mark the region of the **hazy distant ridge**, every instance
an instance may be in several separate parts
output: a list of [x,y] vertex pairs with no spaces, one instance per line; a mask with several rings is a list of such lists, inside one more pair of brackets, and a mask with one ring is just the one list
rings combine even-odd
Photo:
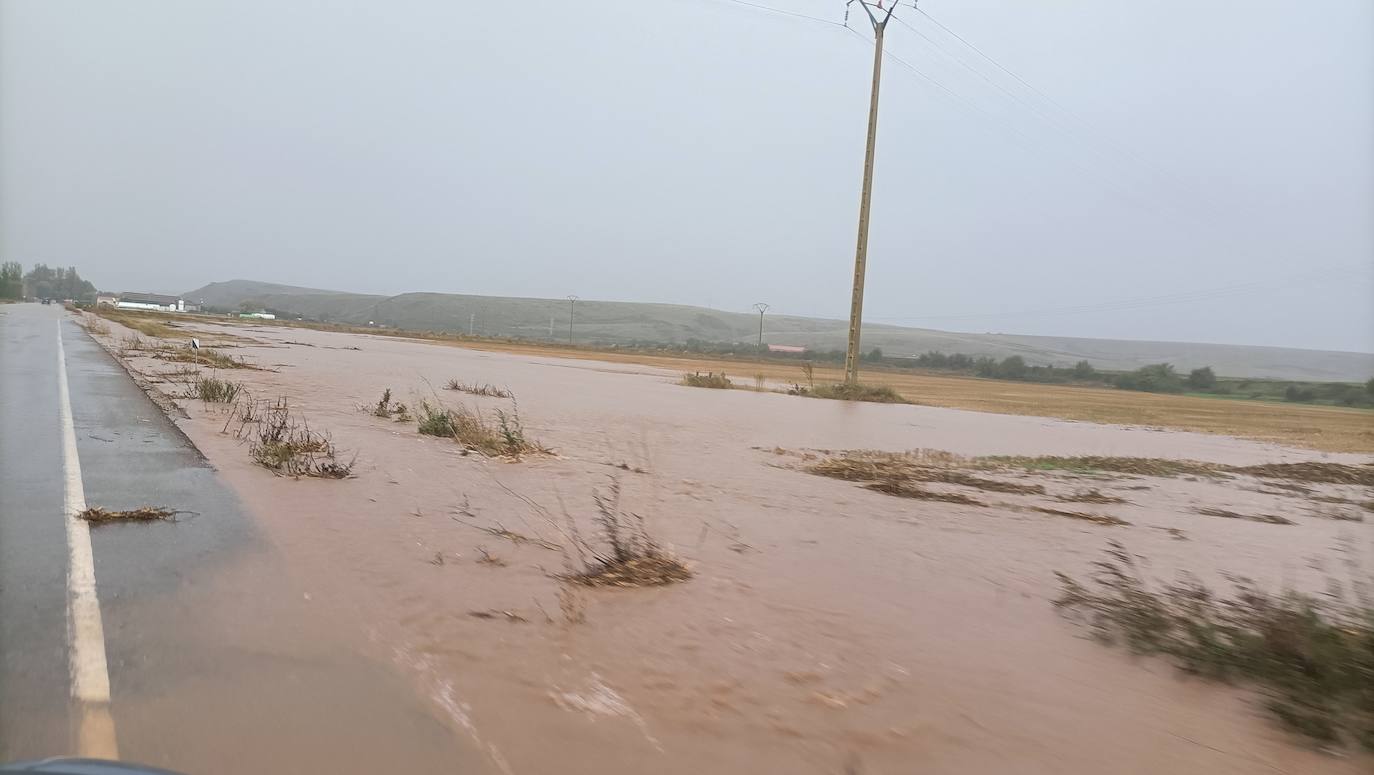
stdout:
[[[864,329],[864,348],[880,347],[887,355],[910,355],[932,350],[994,356],[1020,355],[1030,363],[1068,365],[1083,359],[1102,369],[1126,370],[1150,363],[1169,362],[1183,369],[1209,365],[1224,376],[1280,379],[1362,381],[1374,374],[1374,354],[1234,345],[964,333],[871,324]],[[429,293],[409,293],[393,296],[349,293],[244,280],[213,283],[184,294],[188,301],[232,309],[247,301],[307,318],[359,325],[374,323],[408,329],[466,332],[472,323],[476,334],[567,340],[568,300]],[[757,335],[758,316],[683,305],[582,300],[576,303],[576,338],[582,342],[628,343],[638,341],[685,343],[688,339],[753,342]],[[846,321],[769,314],[765,321],[765,342],[842,350],[846,339]]]

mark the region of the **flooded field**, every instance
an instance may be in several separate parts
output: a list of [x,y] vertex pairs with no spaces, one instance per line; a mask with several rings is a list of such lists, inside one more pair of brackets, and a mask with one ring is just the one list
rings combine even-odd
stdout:
[[[918,406],[859,404],[738,390],[702,390],[676,384],[681,374],[640,365],[464,349],[402,339],[268,327],[204,326],[205,340],[259,368],[215,370],[244,391],[226,404],[176,397],[188,416],[178,423],[244,499],[314,605],[364,636],[366,654],[405,674],[438,720],[486,753],[488,771],[508,773],[1142,773],[1368,773],[1374,761],[1361,753],[1315,751],[1271,722],[1257,693],[1185,677],[1164,662],[1101,646],[1055,611],[1056,571],[1083,577],[1112,540],[1148,561],[1148,574],[1167,581],[1184,570],[1224,589],[1226,573],[1247,576],[1264,588],[1318,591],[1374,569],[1374,492],[1358,484],[1300,481],[1245,472],[1245,466],[1313,461],[1364,466],[1369,456],[1317,452],[1210,435]],[[352,475],[338,480],[276,476],[253,461],[239,407],[248,401],[285,402],[299,421],[331,441]],[[675,583],[636,588],[577,583],[593,552],[607,553],[607,512],[691,573]],[[432,411],[464,410],[501,435],[512,427],[542,451],[491,456],[416,430],[426,403]],[[857,450],[917,451],[945,472],[922,479],[921,497],[871,486],[880,478],[816,470],[825,461],[883,459]],[[1129,472],[1031,461],[975,461],[981,456],[1114,456],[1200,461],[1226,470]],[[98,337],[168,396],[184,395],[191,374],[148,348],[120,347],[122,327]],[[511,392],[506,398],[445,389],[449,380]],[[407,413],[374,411],[386,390]]]

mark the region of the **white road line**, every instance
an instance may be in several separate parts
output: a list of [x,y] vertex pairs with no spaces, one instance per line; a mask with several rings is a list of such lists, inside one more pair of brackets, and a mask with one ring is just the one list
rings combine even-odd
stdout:
[[59,392],[59,409],[63,438],[64,501],[69,554],[68,585],[68,631],[72,695],[79,704],[77,754],[86,757],[113,759],[118,757],[114,725],[110,710],[110,686],[101,615],[97,593],[92,549],[88,524],[76,516],[87,509],[72,415],[60,320],[57,328]]

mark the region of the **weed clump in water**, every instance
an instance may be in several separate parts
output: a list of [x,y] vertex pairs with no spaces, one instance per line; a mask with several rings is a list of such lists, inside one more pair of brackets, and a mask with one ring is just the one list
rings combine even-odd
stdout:
[[726,377],[724,372],[719,373],[709,372],[703,375],[699,372],[685,374],[680,384],[687,386],[717,389],[729,389],[734,387],[734,383]]
[[303,476],[332,479],[342,479],[350,476],[353,462],[344,463],[339,461],[335,447],[328,437],[312,430],[303,422],[297,422],[291,414],[285,400],[281,400],[265,408],[256,422],[256,433],[250,445],[250,455],[254,461],[277,474],[298,477]]
[[612,480],[608,497],[596,492],[593,497],[598,511],[597,520],[606,548],[594,547],[585,542],[570,521],[571,539],[578,551],[580,566],[563,577],[566,581],[586,586],[609,586],[632,587],[664,585],[687,580],[692,576],[690,569],[681,561],[658,545],[649,534],[643,517],[620,509],[620,486],[618,480]]
[[489,384],[470,384],[462,382],[455,378],[450,380],[445,384],[444,389],[480,396],[500,398],[512,398],[513,394],[508,390]]
[[1254,684],[1268,695],[1266,707],[1283,726],[1320,744],[1331,745],[1354,743],[1374,752],[1374,606],[1366,586],[1358,586],[1355,602],[1338,592],[1321,598],[1290,591],[1277,595],[1257,590],[1248,580],[1237,579],[1234,598],[1220,598],[1197,579],[1185,574],[1178,582],[1156,589],[1144,579],[1134,557],[1119,542],[1110,542],[1106,560],[1097,561],[1088,585],[1056,572],[1063,592],[1054,605],[1088,625],[1096,637],[1107,644],[1122,643],[1138,654],[1165,655],[1186,671],[1213,680]]
[[388,419],[394,418],[397,422],[408,421],[412,419],[408,409],[404,403],[398,402],[393,402],[391,388],[386,388],[377,403],[373,406],[360,407],[377,417]]
[[928,490],[916,485],[932,483],[955,485],[984,491],[1011,494],[1044,494],[1044,486],[1023,484],[976,476],[956,468],[964,460],[951,454],[934,450],[919,450],[905,453],[870,451],[851,452],[827,457],[806,468],[813,474],[862,483],[868,489],[902,497],[984,506],[982,502],[965,495]]
[[517,408],[513,405],[510,411],[496,410],[494,423],[482,416],[479,411],[460,406],[456,410],[422,401],[419,407],[418,432],[422,434],[454,439],[466,448],[491,457],[507,457],[518,458],[521,454],[546,453],[550,450],[526,436]]

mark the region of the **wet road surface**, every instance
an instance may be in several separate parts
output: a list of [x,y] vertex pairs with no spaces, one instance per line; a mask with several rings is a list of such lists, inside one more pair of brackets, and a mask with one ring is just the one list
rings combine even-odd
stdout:
[[[60,308],[31,305],[0,305],[0,761],[116,750],[120,758],[192,773],[247,772],[475,772],[483,769],[474,755],[390,669],[359,655],[357,624],[340,622],[313,610],[310,597],[196,449],[128,377]],[[61,381],[65,367],[79,468],[78,490],[87,504],[115,510],[156,504],[179,510],[176,522],[103,525],[89,530],[108,678],[111,729],[95,729],[95,743],[74,686],[74,645],[83,627],[70,627],[68,576],[72,566],[64,503],[70,465],[64,467]]]

